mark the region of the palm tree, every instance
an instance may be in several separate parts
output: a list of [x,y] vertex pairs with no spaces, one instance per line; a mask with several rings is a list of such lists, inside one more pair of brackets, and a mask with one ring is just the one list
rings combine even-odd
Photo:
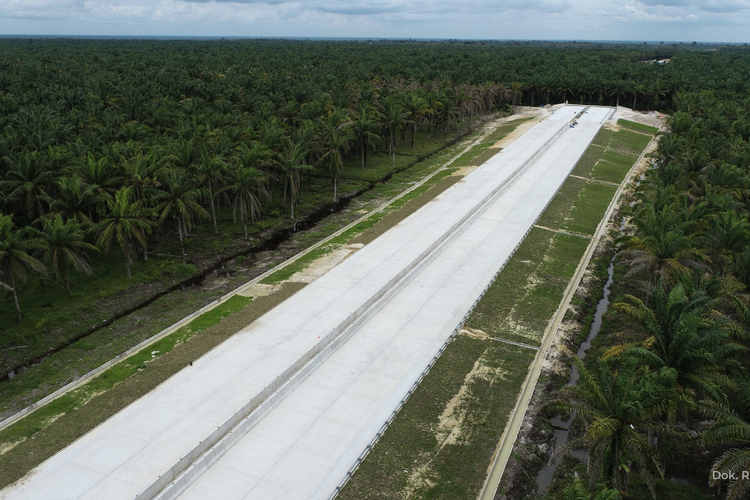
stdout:
[[[383,109],[383,124],[388,132],[389,138],[389,146],[392,157],[392,166],[395,170],[396,143],[399,131],[403,129],[408,122],[409,113],[400,104],[393,100],[387,100]],[[443,109],[441,104],[440,109]]]
[[[620,97],[625,98],[629,93],[628,89],[624,87],[619,84],[615,84],[615,86],[607,95],[616,97],[616,107],[619,107]],[[601,103],[601,96],[600,101]]]
[[511,83],[511,86],[509,92],[510,97],[513,105],[516,106],[518,102],[519,98],[521,98],[525,87],[523,83],[515,81]]
[[169,149],[170,153],[167,158],[170,163],[176,167],[187,171],[191,171],[202,155],[199,148],[195,147],[193,140],[179,139],[172,143]]
[[0,215],[0,271],[5,279],[9,281],[9,286],[5,284],[4,288],[9,288],[13,294],[17,317],[17,321],[21,322],[23,318],[20,307],[17,294],[16,277],[22,281],[26,279],[25,269],[29,269],[39,272],[45,272],[44,265],[37,259],[31,256],[29,252],[45,248],[44,241],[37,237],[31,227],[17,230],[12,220],[12,215]]
[[63,177],[56,182],[59,189],[58,195],[51,199],[49,217],[55,217],[59,215],[64,215],[67,220],[73,220],[79,224],[92,224],[91,213],[89,209],[92,204],[92,201],[96,199],[96,194],[93,187],[87,184],[77,175],[75,174],[70,177]]
[[176,219],[181,253],[182,263],[186,265],[184,245],[184,237],[188,236],[188,232],[193,226],[195,217],[209,219],[210,217],[207,211],[198,203],[201,198],[201,191],[195,187],[195,182],[182,171],[173,170],[162,176],[162,188],[155,197],[158,203],[155,210],[160,214],[158,222],[163,223],[166,218],[170,217]]
[[252,223],[256,220],[260,212],[261,207],[258,195],[262,194],[270,196],[265,186],[266,178],[263,172],[255,168],[239,166],[232,171],[226,187],[223,189],[232,193],[233,197],[233,218],[235,222],[238,212],[244,228],[245,239],[248,239],[247,227],[248,215],[248,210]]
[[414,136],[416,132],[416,128],[418,123],[423,120],[428,108],[428,104],[426,100],[415,93],[410,95],[408,99],[404,103],[404,107],[408,115],[408,122],[410,125],[410,149],[413,150],[414,142]]
[[63,280],[68,296],[71,292],[69,281],[69,271],[71,267],[84,273],[90,277],[93,273],[87,261],[86,250],[99,251],[95,246],[85,241],[85,233],[75,219],[71,218],[64,222],[61,215],[57,215],[54,219],[41,218],[42,230],[41,234],[46,244],[46,250],[41,259],[54,274]]
[[669,370],[675,374],[675,386],[681,391],[690,390],[700,396],[708,396],[717,401],[727,401],[723,388],[730,383],[722,371],[728,361],[747,349],[731,340],[732,333],[727,322],[713,313],[723,299],[713,297],[698,288],[689,296],[683,283],[679,283],[669,291],[665,285],[665,280],[659,279],[654,293],[652,308],[648,308],[640,299],[627,294],[623,302],[615,303],[612,307],[640,325],[643,330],[642,341],[631,344],[622,344],[609,349],[603,357],[624,354],[637,358],[643,363],[657,370]]
[[600,487],[595,494],[590,493],[582,481],[578,478],[577,478],[563,488],[562,493],[561,500],[621,500],[622,496],[618,490],[604,487]]
[[4,193],[6,202],[17,202],[26,210],[29,220],[45,214],[45,205],[52,199],[47,192],[48,186],[52,184],[59,174],[53,170],[49,169],[38,152],[25,151],[15,158],[5,157],[9,169],[5,173],[4,180],[0,180],[0,192]]
[[292,140],[288,140],[283,146],[283,150],[277,157],[280,166],[284,177],[284,196],[286,201],[286,193],[288,188],[290,196],[290,208],[291,218],[294,219],[294,207],[297,201],[301,187],[300,178],[300,171],[315,168],[306,164],[305,161],[308,151],[299,144],[295,144]]
[[124,162],[123,167],[126,182],[133,188],[133,193],[135,201],[143,200],[149,190],[160,185],[157,179],[162,167],[155,159],[153,154],[143,154],[139,153]]
[[[717,412],[720,418],[705,431],[702,437],[703,443],[709,445],[733,445],[736,446],[724,452],[713,464],[709,481],[712,486],[720,483],[721,474],[733,473],[736,479],[731,482],[727,491],[727,500],[736,500],[745,499],[750,487],[750,423],[724,408],[719,408]],[[714,474],[718,473],[719,478]]]
[[327,131],[327,138],[326,142],[329,149],[318,161],[319,164],[323,163],[327,165],[331,173],[333,185],[333,202],[337,203],[337,184],[338,178],[342,175],[344,166],[343,161],[342,154],[349,149],[353,135],[348,126],[344,125],[336,127],[329,127]]
[[640,471],[654,494],[655,474],[663,478],[663,466],[657,452],[648,443],[648,433],[652,418],[661,414],[674,412],[675,408],[688,402],[666,387],[661,379],[648,371],[647,367],[637,367],[633,359],[627,360],[616,370],[603,361],[597,360],[590,371],[581,360],[575,359],[580,378],[577,385],[565,386],[558,394],[558,398],[544,406],[559,413],[573,412],[584,420],[585,430],[580,438],[570,441],[564,451],[583,448],[587,450],[593,465],[592,472],[598,471],[606,484],[626,493],[630,471],[635,465]]
[[723,213],[716,214],[711,220],[709,228],[704,234],[706,244],[710,247],[713,252],[713,256],[712,261],[717,262],[721,266],[722,274],[730,267],[735,260],[735,255],[743,250],[750,236],[750,225],[745,217],[737,216],[734,210],[730,210]]
[[115,195],[114,200],[108,200],[109,215],[97,225],[98,233],[97,245],[109,253],[113,240],[117,242],[124,254],[128,278],[132,277],[131,270],[132,256],[135,251],[133,247],[133,239],[145,248],[147,244],[144,233],[150,233],[157,225],[148,218],[148,213],[142,207],[139,201],[131,203],[131,189],[127,187],[119,190]]
[[373,111],[365,111],[352,123],[351,131],[360,147],[362,169],[364,170],[366,163],[367,151],[370,146],[374,146],[373,139],[377,140],[379,137],[376,132],[378,131],[378,124],[373,115]]
[[76,167],[75,171],[85,179],[87,183],[91,186],[96,194],[94,201],[98,210],[103,210],[106,205],[111,199],[112,195],[121,184],[122,178],[119,172],[113,167],[112,163],[108,157],[103,156],[98,159],[90,152],[85,161],[83,161]]
[[214,227],[214,234],[218,236],[218,228],[215,210],[214,195],[214,191],[220,192],[219,183],[223,182],[223,176],[227,168],[226,164],[221,156],[213,156],[212,158],[204,157],[198,169],[198,173],[204,184],[208,186],[208,191],[211,209],[211,213]]

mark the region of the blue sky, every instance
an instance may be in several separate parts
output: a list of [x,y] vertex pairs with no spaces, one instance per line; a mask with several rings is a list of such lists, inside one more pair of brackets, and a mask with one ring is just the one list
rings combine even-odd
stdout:
[[618,2],[613,0],[481,0],[461,2],[454,0],[266,0],[0,0],[0,34],[183,36],[218,36],[412,38],[614,40],[750,42],[750,0],[646,0]]

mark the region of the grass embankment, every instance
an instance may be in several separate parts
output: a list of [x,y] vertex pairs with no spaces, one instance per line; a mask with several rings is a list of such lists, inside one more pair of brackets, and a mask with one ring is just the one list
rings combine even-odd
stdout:
[[[406,497],[452,499],[476,498],[485,480],[487,470],[534,355],[535,351],[487,339],[459,335],[448,347],[344,488],[340,497],[347,499],[393,499]],[[564,291],[590,241],[585,235],[593,234],[617,188],[599,183],[594,170],[608,151],[629,156],[628,168],[618,165],[618,182],[622,181],[640,153],[629,149],[635,140],[628,131],[602,130],[581,162],[590,164],[584,178],[568,178],[538,223],[550,229],[534,228],[505,267],[467,320],[466,326],[481,337],[480,333],[539,346],[544,331],[562,299]],[[583,237],[562,233],[557,230],[585,233]]]
[[623,119],[619,119],[617,123],[619,126],[624,128],[638,132],[644,133],[652,136],[658,132],[658,128]]
[[[565,288],[589,242],[586,238],[535,227],[497,279],[498,286],[492,287],[467,323],[469,327],[482,330],[493,336],[539,346],[546,326],[563,296]],[[574,169],[573,174],[581,177],[569,177],[539,220],[538,225],[545,228],[592,236],[616,191],[616,185],[607,185],[592,181],[610,180],[620,184],[650,138],[633,132],[602,129]]]
[[[194,362],[203,354],[303,287],[300,283],[285,283],[280,290],[271,296],[259,297],[251,303],[249,298],[235,296],[220,306],[202,315],[181,329],[119,363],[84,385],[32,413],[0,432],[0,488],[20,477],[32,468],[147,392],[190,362]],[[427,182],[390,205],[386,211],[376,214],[331,240],[330,244],[337,245],[355,241],[366,243],[421,207],[462,177],[447,177],[456,170],[451,168],[439,173]],[[458,152],[461,146],[452,146],[434,157],[417,165],[415,169],[396,174],[388,183],[381,184],[365,194],[373,204],[392,197],[410,184],[432,172]],[[306,256],[278,272],[289,276],[315,260]],[[44,370],[28,370],[41,378],[54,371],[63,352],[54,355]],[[80,349],[88,342],[94,350],[98,339],[88,338],[75,344]],[[166,313],[172,305],[168,296],[156,302],[165,302],[159,306]],[[333,224],[324,226],[324,234],[334,233],[340,226]],[[187,292],[172,295],[183,297]]]

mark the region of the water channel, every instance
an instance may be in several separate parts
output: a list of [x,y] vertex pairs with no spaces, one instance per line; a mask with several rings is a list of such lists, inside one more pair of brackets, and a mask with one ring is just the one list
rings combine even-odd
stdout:
[[[538,472],[536,480],[538,494],[543,497],[547,492],[552,482],[555,472],[565,456],[561,453],[567,444],[572,423],[576,416],[574,412],[565,421],[561,415],[557,415],[548,421],[555,429],[553,433],[553,447],[547,465]],[[607,312],[610,302],[609,298],[610,288],[613,282],[615,256],[614,255],[607,270],[608,278],[604,286],[604,293],[602,299],[598,302],[589,334],[586,339],[580,346],[576,354],[578,359],[584,359],[594,340],[602,327],[603,315]],[[576,366],[572,366],[569,380],[566,385],[571,386],[576,385],[579,379],[579,374]],[[588,462],[588,456],[585,452],[578,450],[569,450],[568,454],[584,462]]]

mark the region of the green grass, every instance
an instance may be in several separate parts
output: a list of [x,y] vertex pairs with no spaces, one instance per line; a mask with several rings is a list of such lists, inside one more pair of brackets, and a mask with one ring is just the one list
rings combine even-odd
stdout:
[[564,183],[559,191],[538,221],[538,225],[554,229],[561,229],[573,205],[578,198],[581,191],[587,184],[586,180],[573,177],[569,177]]
[[623,119],[619,119],[617,123],[621,127],[651,135],[657,134],[655,133],[658,132],[658,128],[638,123]]
[[572,172],[573,175],[577,175],[583,177],[590,177],[591,173],[604,151],[604,147],[590,146],[578,162]]
[[610,149],[634,155],[637,157],[646,147],[653,137],[624,129],[620,129],[614,137],[610,144]]
[[15,423],[0,431],[0,446],[17,442],[30,437],[44,428],[57,416],[69,413],[84,404],[95,395],[108,390],[144,368],[151,361],[173,350],[176,345],[185,341],[209,327],[216,324],[223,318],[240,310],[250,303],[252,299],[240,296],[234,296],[215,308],[203,314],[175,332],[161,339],[113,366],[80,387],[56,399]]
[[571,210],[570,215],[563,226],[563,229],[585,234],[593,234],[608,206],[617,188],[613,186],[591,183],[589,183],[581,192],[578,199]]
[[534,228],[502,271],[493,285],[478,304],[466,323],[468,327],[481,330],[492,336],[538,345],[548,322],[556,310],[572,275],[590,240],[583,238],[555,233],[542,229]]
[[533,119],[536,117],[527,117],[525,118],[521,118],[509,121],[502,125],[498,127],[483,140],[487,143],[493,144],[502,139],[514,130],[520,125]]
[[590,176],[594,179],[610,182],[618,184],[625,178],[630,168],[630,166],[619,164],[615,164],[605,160],[601,160],[600,159]]
[[[30,280],[18,296],[25,319],[22,323],[17,323],[11,294],[6,294],[0,301],[3,312],[0,316],[0,329],[3,333],[0,343],[0,349],[15,346],[27,346],[24,350],[5,351],[0,359],[0,371],[7,371],[17,362],[43,353],[52,345],[58,345],[89,330],[92,326],[115,313],[117,309],[102,314],[95,310],[96,303],[104,298],[120,294],[134,283],[157,282],[169,285],[196,273],[195,266],[185,266],[173,259],[152,259],[147,262],[137,261],[132,267],[133,279],[127,279],[124,261],[120,262],[120,255],[114,253],[110,259],[95,253],[90,261],[94,276],[88,277],[78,272],[71,273],[71,295],[67,295],[61,282],[40,276]],[[89,323],[82,323],[76,313],[81,310],[93,315]],[[122,310],[131,302],[139,301],[140,297],[126,297],[121,304]],[[67,325],[64,329],[58,326]]]
[[491,143],[483,143],[474,146],[465,153],[459,158],[450,165],[456,167],[461,167],[470,165],[475,159],[483,153],[490,147]]
[[473,159],[470,163],[470,165],[475,166],[479,166],[483,164],[500,152],[502,148],[488,148],[480,154]]
[[615,131],[605,128],[601,128],[593,140],[591,144],[603,147],[608,147],[611,140],[616,133]]
[[[532,350],[486,340],[478,340],[460,335],[453,341],[404,406],[397,417],[342,491],[340,499],[392,499],[403,498],[406,491],[411,491],[414,498],[437,499],[460,499],[476,497],[484,481],[487,469],[534,354]],[[452,427],[440,426],[441,418],[451,400],[455,403],[454,414],[460,428],[455,442],[446,442],[446,438]],[[466,378],[473,370],[480,369],[483,375]],[[423,474],[413,475],[417,467],[423,468]],[[457,396],[463,387],[462,397]]]
[[602,155],[602,159],[614,164],[626,167],[629,169],[638,158],[638,154],[624,154],[611,149],[607,149]]

